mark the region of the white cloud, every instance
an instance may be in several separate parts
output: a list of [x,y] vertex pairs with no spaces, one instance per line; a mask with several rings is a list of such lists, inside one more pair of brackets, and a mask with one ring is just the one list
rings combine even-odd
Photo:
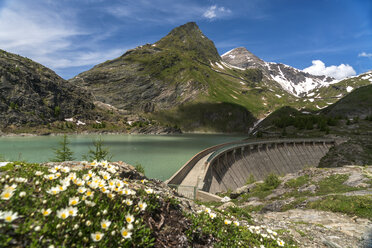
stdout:
[[359,54],[358,53],[358,57],[364,57],[371,58],[372,57],[372,53],[369,53],[363,52]]
[[[0,11],[0,48],[4,50],[30,58],[54,70],[58,69],[69,68],[92,65],[102,62],[108,59],[112,59],[122,54],[126,50],[117,48],[105,49],[101,49],[97,44],[97,35],[92,31],[82,31],[78,24],[74,11],[70,9],[60,10],[59,6],[55,6],[56,2],[34,1],[31,2],[19,0],[10,0],[5,2]],[[99,38],[106,37],[107,33],[101,32]],[[80,42],[82,37],[85,42]]]
[[224,7],[219,7],[216,5],[212,5],[214,6],[210,6],[203,14],[203,18],[204,17],[211,20],[212,19],[214,19],[226,16],[230,14],[231,14],[231,10]]
[[351,66],[347,64],[341,64],[338,66],[333,65],[326,67],[324,63],[320,60],[313,60],[311,66],[304,69],[302,70],[305,72],[315,75],[324,75],[332,77],[338,80],[339,80],[343,79],[347,77],[356,75],[356,73],[352,66]]

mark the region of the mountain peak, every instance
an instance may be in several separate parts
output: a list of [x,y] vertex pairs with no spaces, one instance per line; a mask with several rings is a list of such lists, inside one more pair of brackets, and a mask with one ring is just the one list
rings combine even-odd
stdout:
[[234,66],[239,67],[244,69],[247,68],[253,67],[255,68],[264,67],[265,63],[265,62],[246,49],[245,47],[239,47],[231,50],[227,52],[221,56],[224,61]]
[[215,62],[220,60],[220,57],[216,48],[213,42],[204,35],[195,22],[189,22],[185,24],[175,28],[169,32],[169,34],[157,42],[156,43],[157,47],[166,49],[170,49],[174,48],[183,52],[188,52],[198,59],[204,62],[209,63],[209,61]]

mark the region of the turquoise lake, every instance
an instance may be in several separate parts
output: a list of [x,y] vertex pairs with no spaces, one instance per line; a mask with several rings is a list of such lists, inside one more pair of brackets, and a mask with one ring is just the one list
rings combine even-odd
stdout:
[[[217,144],[239,140],[246,138],[243,136],[225,135],[217,134],[182,134],[180,135],[69,135],[70,147],[74,152],[74,156],[75,160],[82,160],[82,155],[88,153],[90,146],[92,149],[92,141],[100,137],[104,140],[105,145],[113,156],[111,161],[123,161],[132,164],[140,163],[145,169],[146,176],[150,178],[156,178],[162,180],[166,180],[194,155],[200,151],[206,148]],[[0,137],[0,154],[7,160],[25,160],[29,162],[44,162],[49,160],[54,157],[54,153],[53,148],[58,148],[58,143],[62,140],[63,136],[32,136],[18,137]]]

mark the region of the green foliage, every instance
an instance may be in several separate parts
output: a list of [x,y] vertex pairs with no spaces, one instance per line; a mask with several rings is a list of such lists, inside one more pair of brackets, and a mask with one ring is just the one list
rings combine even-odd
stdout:
[[353,187],[345,185],[344,183],[349,177],[349,175],[345,175],[345,174],[340,175],[336,174],[337,175],[332,175],[318,182],[318,186],[317,195],[322,195],[332,193],[342,193],[357,190],[358,188]]
[[106,128],[106,123],[104,122],[100,122],[102,123],[94,123],[93,122],[92,127],[96,129],[101,129]]
[[60,115],[61,111],[60,106],[55,106],[54,111],[54,116],[57,117]]
[[63,139],[60,143],[59,141],[59,148],[54,149],[54,151],[55,157],[50,161],[59,162],[68,161],[72,161],[74,160],[73,155],[74,154],[68,146],[70,143],[68,140],[68,138],[66,134],[65,136],[64,134]]
[[90,148],[88,152],[88,154],[83,156],[84,159],[90,161],[96,160],[97,161],[107,160],[111,160],[112,156],[109,151],[108,148],[105,147],[104,142],[100,137],[99,139],[92,141],[94,148]]
[[[232,218],[231,214],[232,212],[235,219],[237,215],[242,219],[250,220],[250,215],[245,211],[238,208],[232,208],[228,210],[229,215],[224,216],[219,214],[213,219],[206,213],[203,212],[195,215],[191,214],[186,216],[191,220],[191,225],[186,234],[191,244],[195,240],[202,240],[203,238],[212,236],[217,239],[218,242],[214,244],[214,247],[244,247],[248,244],[252,247],[260,247],[260,245],[264,245],[264,247],[279,247],[278,242],[255,232],[251,232],[248,228],[232,224],[226,224],[224,220]],[[283,247],[296,247],[292,241],[286,241]],[[261,232],[267,232],[264,228]]]
[[18,104],[13,102],[10,102],[10,105],[9,105],[11,109],[13,109],[18,110],[19,108]]
[[363,218],[367,218],[372,220],[372,198],[369,196],[351,196],[336,195],[332,196],[328,196],[322,199],[313,202],[309,202],[307,206],[309,208],[318,209],[328,211],[345,213],[351,216],[357,216]]
[[287,187],[294,188],[298,188],[304,185],[309,182],[309,176],[307,175],[303,175],[305,176],[301,176],[290,180],[285,183],[286,188]]
[[137,171],[143,174],[145,174],[145,170],[143,166],[139,163],[136,163],[134,166]]
[[281,182],[279,178],[276,174],[272,173],[271,173],[265,178],[264,182],[263,187],[269,190],[271,189],[275,189],[279,186]]
[[247,186],[249,184],[255,183],[254,182],[256,181],[253,174],[250,174],[246,181]]

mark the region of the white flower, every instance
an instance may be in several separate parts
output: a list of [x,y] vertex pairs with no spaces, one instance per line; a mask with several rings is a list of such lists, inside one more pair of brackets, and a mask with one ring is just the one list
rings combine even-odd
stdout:
[[94,192],[90,190],[88,190],[85,195],[88,197],[92,197],[91,198],[94,196]]
[[40,176],[44,174],[44,173],[40,171],[36,171],[35,174],[36,176]]
[[15,178],[15,181],[19,183],[23,183],[27,182],[27,179],[26,178],[18,177],[19,178]]
[[40,231],[41,229],[41,227],[39,226],[37,226],[33,229],[36,231]]
[[210,213],[209,214],[210,218],[213,219],[216,217],[216,214],[212,212]]
[[96,204],[97,203],[87,200],[85,200],[86,205],[92,207],[94,207]]
[[14,190],[6,189],[1,193],[1,199],[4,200],[9,200],[14,194]]
[[44,175],[44,178],[48,180],[52,180],[56,179],[56,175],[54,174],[50,174],[48,175]]
[[79,201],[80,203],[79,197],[73,197],[69,198],[69,204],[70,206],[74,206],[78,204],[79,204]]
[[285,242],[279,239],[278,238],[277,243],[279,246],[284,246]]
[[87,189],[84,187],[79,187],[78,190],[78,192],[82,194],[86,192]]
[[58,213],[56,213],[58,218],[63,219],[67,219],[69,217],[69,213],[68,209],[61,209],[56,212]]
[[138,204],[139,209],[142,211],[144,211],[146,209],[147,205],[145,202],[139,201]]
[[92,232],[91,237],[94,242],[98,242],[99,241],[103,238],[104,234],[100,232],[95,232],[97,233],[93,233]]
[[147,194],[152,194],[154,192],[153,189],[149,188],[146,188],[145,191]]
[[129,232],[131,231],[125,228],[124,228],[122,229],[121,230],[121,234],[124,239],[126,239],[131,238],[132,232]]
[[26,196],[26,192],[24,191],[23,191],[19,193],[19,196],[22,197]]
[[103,211],[103,215],[106,215],[108,212],[108,210],[106,209],[104,210]]
[[68,187],[67,184],[62,184],[64,185],[60,185],[56,186],[58,187],[60,191],[65,191],[67,188]]
[[55,195],[59,193],[60,192],[60,188],[57,186],[58,187],[53,187],[49,190],[46,192],[49,194]]
[[67,208],[69,215],[69,216],[73,216],[73,217],[77,215],[78,211],[79,210],[75,207],[71,207]]
[[132,230],[134,228],[133,224],[128,224],[127,227],[128,230]]
[[61,171],[65,173],[69,173],[70,172],[70,168],[68,167],[63,167],[62,166]]
[[231,199],[228,197],[226,196],[222,198],[221,201],[222,202],[229,202]]
[[211,209],[209,208],[207,208],[206,207],[205,212],[209,214],[210,212],[211,214]]
[[18,218],[18,213],[16,212],[8,211],[4,211],[2,214],[2,219],[6,220],[4,221],[10,223],[16,219]]
[[233,221],[233,223],[235,226],[239,226],[241,224],[237,221]]
[[129,214],[128,213],[125,217],[126,222],[128,223],[132,223],[134,220],[134,216]]
[[128,206],[131,206],[133,203],[133,201],[129,199],[127,199],[123,202]]
[[50,208],[48,209],[42,209],[41,212],[43,215],[44,216],[49,216],[52,211]]
[[87,225],[85,226],[90,226],[92,224],[91,221],[87,220],[85,224]]
[[103,219],[105,220],[102,220],[100,224],[102,229],[107,230],[111,224],[111,221],[107,220]]
[[231,220],[225,219],[224,222],[224,224],[229,225],[231,224]]

